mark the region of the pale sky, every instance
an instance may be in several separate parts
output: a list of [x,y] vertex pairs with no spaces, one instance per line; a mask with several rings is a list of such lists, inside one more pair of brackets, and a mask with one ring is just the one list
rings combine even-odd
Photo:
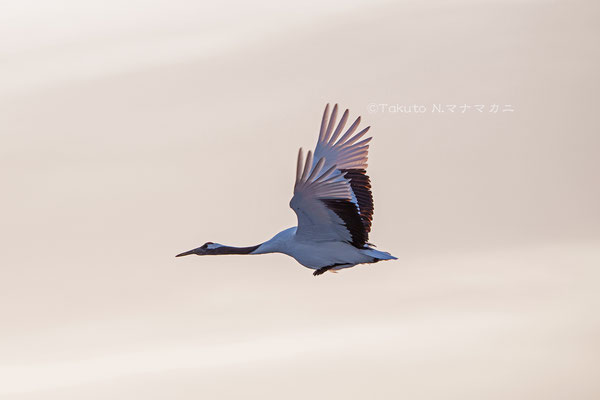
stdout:
[[[599,319],[600,199],[596,92],[600,91],[598,38],[600,9],[594,1],[520,1],[298,2],[284,8],[274,1],[211,3],[175,0],[143,2],[4,1],[0,15],[0,226],[0,378],[0,396],[34,399],[286,398],[403,399],[599,399],[597,364]],[[298,147],[308,150],[316,143],[321,114],[328,101],[350,109],[350,120],[360,115],[372,136],[368,170],[373,186],[375,213],[370,241],[397,259],[317,277],[285,255],[174,258],[176,254],[210,241],[231,245],[252,246],[297,223],[290,202]],[[372,103],[426,107],[424,114],[404,113],[372,108]],[[432,113],[432,104],[471,106],[466,112]]]

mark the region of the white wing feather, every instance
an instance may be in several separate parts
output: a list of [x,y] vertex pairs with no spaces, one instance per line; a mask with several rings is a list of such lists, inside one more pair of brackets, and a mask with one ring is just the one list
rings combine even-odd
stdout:
[[315,241],[324,241],[335,240],[351,242],[353,237],[344,222],[335,212],[328,208],[321,199],[352,201],[358,207],[358,203],[350,185],[350,181],[344,177],[342,170],[353,169],[366,169],[367,165],[368,148],[369,138],[359,141],[369,129],[368,127],[359,132],[354,134],[360,122],[360,116],[338,140],[348,117],[348,110],[345,111],[338,125],[334,128],[337,112],[337,105],[335,105],[330,118],[328,114],[329,106],[327,104],[323,117],[318,141],[314,155],[309,151],[305,161],[300,148],[298,159],[294,195],[290,202],[290,207],[296,212],[298,219],[298,227],[296,232],[297,238]]
[[298,157],[296,180],[294,187],[294,195],[290,202],[290,207],[296,212],[298,219],[297,237],[315,241],[328,241],[332,240],[351,241],[351,234],[346,228],[342,219],[329,209],[321,199],[328,199],[351,200],[352,196],[349,182],[337,173],[335,165],[324,170],[325,161],[323,157],[311,168],[313,157],[311,150],[304,161],[301,148]]
[[361,120],[359,116],[355,121],[348,129],[341,138],[338,138],[346,123],[348,116],[348,110],[345,111],[335,131],[333,129],[337,114],[337,103],[333,109],[330,118],[328,115],[329,105],[327,105],[323,115],[319,137],[314,156],[315,160],[325,158],[325,169],[335,164],[339,170],[356,169],[366,169],[367,165],[369,144],[371,137],[359,141],[368,131],[371,127],[367,127],[359,132],[354,134]]

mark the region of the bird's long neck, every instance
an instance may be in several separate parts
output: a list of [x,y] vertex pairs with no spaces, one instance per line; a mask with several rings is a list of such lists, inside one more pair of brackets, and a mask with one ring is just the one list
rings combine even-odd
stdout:
[[202,246],[179,254],[176,257],[191,255],[199,255],[203,256],[208,255],[215,255],[238,254],[250,254],[257,249],[260,245],[245,247],[240,247],[226,246],[212,243],[208,243]]
[[202,246],[177,255],[176,257],[186,256],[194,254],[202,256],[207,255],[217,255],[238,254],[240,255],[253,254],[283,253],[288,254],[286,251],[287,247],[286,243],[292,239],[296,228],[294,227],[285,230],[279,233],[269,240],[263,243],[257,245],[245,247],[240,247],[228,246],[216,243],[208,242]]
[[254,246],[242,247],[226,246],[222,246],[212,250],[214,255],[229,254],[251,254],[260,247],[260,245],[256,245]]

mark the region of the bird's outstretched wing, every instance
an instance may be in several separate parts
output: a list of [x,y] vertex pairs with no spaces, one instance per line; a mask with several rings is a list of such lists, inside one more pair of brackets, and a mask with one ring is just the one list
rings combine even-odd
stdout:
[[335,131],[333,131],[337,114],[337,103],[333,108],[330,116],[328,117],[329,105],[326,106],[321,123],[319,138],[315,151],[315,160],[324,157],[326,161],[325,166],[336,165],[338,170],[350,181],[353,197],[353,201],[358,206],[359,212],[367,233],[370,232],[374,207],[370,181],[366,174],[369,144],[371,137],[361,140],[371,127],[366,127],[354,135],[362,118],[357,118],[338,141],[338,138],[344,127],[348,118],[348,110],[346,109]]
[[337,113],[337,104],[329,117],[329,105],[327,105],[323,117],[318,141],[314,155],[309,151],[307,158],[303,160],[302,149],[299,153],[294,195],[290,203],[298,218],[298,228],[296,234],[300,237],[318,241],[337,240],[346,241],[361,249],[368,240],[373,211],[373,201],[370,189],[370,181],[366,173],[369,138],[359,141],[369,129],[368,127],[355,134],[360,121],[360,116],[340,138],[348,117],[347,109],[334,131]]

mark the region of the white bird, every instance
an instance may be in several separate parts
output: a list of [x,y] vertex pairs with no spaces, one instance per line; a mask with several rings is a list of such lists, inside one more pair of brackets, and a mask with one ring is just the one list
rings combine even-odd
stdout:
[[360,122],[360,116],[340,138],[348,118],[348,109],[344,113],[334,131],[337,114],[337,103],[329,116],[329,105],[326,106],[322,119],[319,136],[314,155],[310,150],[305,160],[301,148],[298,157],[294,193],[289,205],[297,215],[298,226],[283,230],[266,242],[251,247],[235,247],[209,242],[197,248],[180,254],[175,257],[190,255],[255,254],[282,253],[290,256],[305,267],[315,270],[313,276],[361,264],[396,259],[390,253],[377,250],[368,241],[374,207],[370,181],[366,173],[369,143],[372,137],[360,140],[371,127],[366,128],[355,134]]

